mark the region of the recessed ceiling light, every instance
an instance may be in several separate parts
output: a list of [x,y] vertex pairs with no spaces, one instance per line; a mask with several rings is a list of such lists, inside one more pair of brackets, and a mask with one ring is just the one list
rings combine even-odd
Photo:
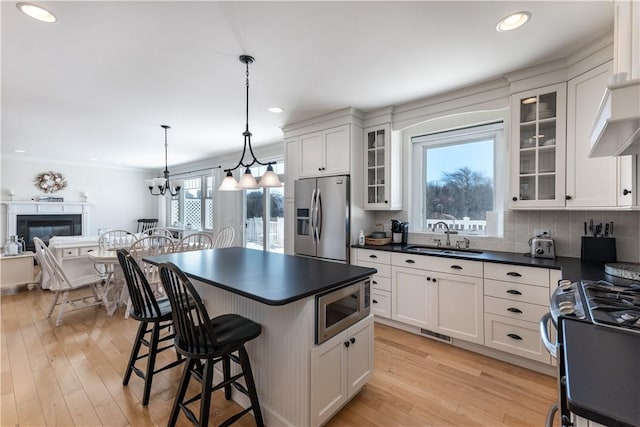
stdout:
[[531,13],[527,11],[521,11],[519,12],[513,13],[501,19],[496,26],[496,30],[500,32],[508,31],[513,30],[520,27],[526,23],[531,17]]
[[25,153],[25,150],[23,149],[15,149],[14,151],[17,153]]
[[93,157],[88,159],[91,161],[95,161],[98,159],[94,157]]
[[57,20],[55,16],[49,11],[43,7],[28,3],[22,2],[15,4],[19,10],[23,13],[32,18],[44,22],[51,23],[55,23]]
[[285,110],[282,107],[274,106],[268,108],[268,111],[274,113],[281,113]]

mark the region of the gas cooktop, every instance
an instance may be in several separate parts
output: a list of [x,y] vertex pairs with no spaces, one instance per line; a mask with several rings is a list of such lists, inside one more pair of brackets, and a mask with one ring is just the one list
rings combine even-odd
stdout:
[[557,317],[561,315],[590,321],[595,324],[610,327],[620,328],[640,334],[640,283],[623,286],[614,285],[606,281],[589,281],[571,282],[567,280],[561,280],[551,299],[551,311],[553,319],[557,323]]
[[640,333],[640,285],[634,285],[627,287],[615,286],[605,281],[591,282],[584,281],[581,283],[589,313],[593,322],[597,324],[611,325],[628,329],[633,330]]

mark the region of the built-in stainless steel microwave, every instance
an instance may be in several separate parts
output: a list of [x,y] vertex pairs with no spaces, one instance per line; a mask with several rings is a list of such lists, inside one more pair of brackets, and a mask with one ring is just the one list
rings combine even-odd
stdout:
[[316,296],[316,329],[315,340],[316,344],[320,344],[339,333],[360,320],[368,316],[370,312],[370,278],[332,290]]

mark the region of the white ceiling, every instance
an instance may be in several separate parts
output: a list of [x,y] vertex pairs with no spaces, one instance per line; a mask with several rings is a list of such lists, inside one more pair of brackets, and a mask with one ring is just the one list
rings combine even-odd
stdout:
[[[245,118],[245,66],[237,58],[244,53],[257,58],[250,68],[249,124],[255,146],[280,141],[282,125],[350,106],[365,111],[403,103],[480,82],[535,64],[561,58],[610,31],[613,24],[612,1],[515,1],[311,2],[115,1],[105,2],[83,1],[41,2],[59,18],[56,24],[43,24],[20,14],[13,1],[2,1],[2,157],[22,156],[88,163],[91,157],[96,164],[159,169],[164,166],[164,136],[161,124],[169,124],[169,166],[241,150]],[[506,34],[494,30],[499,18],[518,10],[530,10],[533,18],[526,26]],[[277,115],[266,111],[270,105],[282,106],[286,112]]]

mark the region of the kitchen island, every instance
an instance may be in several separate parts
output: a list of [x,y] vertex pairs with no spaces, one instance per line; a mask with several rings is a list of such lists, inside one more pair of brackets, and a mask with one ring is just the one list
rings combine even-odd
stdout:
[[[315,295],[367,278],[375,273],[375,269],[335,263],[308,258],[234,247],[168,254],[144,258],[151,263],[173,262],[190,278],[203,299],[211,317],[227,313],[236,313],[260,323],[263,328],[261,336],[247,344],[265,424],[271,426],[295,426],[318,425],[327,419],[348,401],[366,381],[373,367],[373,329],[371,315],[319,346],[315,344]],[[334,349],[345,352],[342,342],[349,329],[360,334],[358,349],[366,349],[364,356],[358,352],[358,360],[363,366],[362,375],[354,375],[355,370],[347,371],[348,356],[336,356]],[[232,397],[246,408],[249,402],[243,394],[235,393]]]

